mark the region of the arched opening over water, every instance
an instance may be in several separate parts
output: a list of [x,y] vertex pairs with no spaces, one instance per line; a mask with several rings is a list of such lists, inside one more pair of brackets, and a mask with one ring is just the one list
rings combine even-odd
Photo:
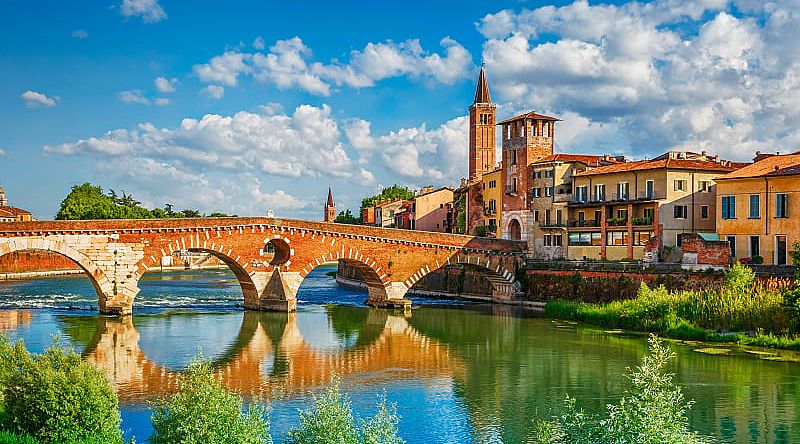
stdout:
[[230,308],[242,305],[247,294],[257,294],[256,287],[247,271],[233,258],[221,252],[202,248],[193,248],[186,250],[176,251],[160,260],[160,264],[149,267],[139,280],[140,293],[133,302],[135,307],[157,308],[161,307]]
[[[58,274],[74,274],[74,278],[58,282],[68,282],[67,287],[50,285],[53,281],[44,276],[34,276],[23,281],[0,281],[0,292],[4,297],[0,308],[63,308],[76,307],[83,308],[96,307],[114,292],[116,283],[83,254],[59,240],[27,239],[21,243],[8,241],[8,252],[0,257],[0,264],[5,263],[0,273],[42,271],[42,264],[47,264],[46,268]],[[9,265],[15,260],[26,262],[25,266],[13,267]],[[83,276],[88,277],[89,286]],[[23,286],[29,290],[22,291]],[[80,270],[82,274],[74,273]],[[36,297],[29,294],[35,293]]]
[[282,239],[275,238],[268,241],[265,245],[262,252],[265,260],[271,265],[276,266],[282,265],[288,262],[291,256],[291,249],[286,241]]

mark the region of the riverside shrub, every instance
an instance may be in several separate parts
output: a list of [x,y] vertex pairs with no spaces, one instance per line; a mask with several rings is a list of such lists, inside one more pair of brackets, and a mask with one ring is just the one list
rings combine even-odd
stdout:
[[348,444],[401,444],[405,441],[398,437],[396,426],[399,421],[394,405],[387,403],[385,396],[380,401],[376,415],[368,420],[356,419],[353,413],[349,398],[341,393],[339,382],[335,379],[331,385],[322,395],[314,397],[315,404],[313,408],[300,413],[300,424],[297,429],[289,430],[287,444],[310,444],[325,443]]
[[252,403],[245,412],[242,397],[228,391],[215,377],[210,362],[196,359],[188,368],[179,392],[154,404],[152,416],[153,434],[149,441],[154,444],[169,444],[173,443],[194,444],[252,444],[271,443],[269,432],[269,422],[264,408]]
[[6,433],[6,439],[24,443],[34,440],[44,443],[73,443],[77,442],[108,443],[121,443],[120,419],[116,396],[104,374],[85,361],[73,351],[60,346],[57,337],[52,346],[41,354],[32,355],[24,347],[22,341],[12,343],[7,337],[0,337],[0,385],[2,389],[4,409],[0,426]]
[[648,444],[698,444],[711,443],[710,439],[689,430],[687,415],[693,403],[685,400],[681,388],[674,383],[673,374],[665,372],[665,367],[675,354],[654,336],[649,339],[649,355],[644,357],[640,366],[629,370],[627,377],[631,386],[617,405],[608,405],[604,416],[588,414],[577,406],[575,399],[566,396],[564,413],[551,419],[538,422],[536,436],[539,443],[562,444],[585,443]]

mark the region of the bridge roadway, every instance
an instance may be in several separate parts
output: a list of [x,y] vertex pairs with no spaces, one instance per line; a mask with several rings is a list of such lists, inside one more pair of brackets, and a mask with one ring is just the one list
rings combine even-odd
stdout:
[[380,307],[407,306],[406,292],[427,274],[446,265],[460,264],[481,269],[492,286],[492,297],[496,300],[511,299],[518,290],[514,271],[522,264],[525,244],[521,242],[439,233],[262,217],[235,218],[8,222],[0,223],[0,256],[17,251],[44,250],[64,255],[77,263],[88,275],[98,294],[98,304],[101,314],[131,315],[140,277],[149,269],[159,267],[162,257],[171,255],[174,251],[189,250],[210,253],[225,263],[236,276],[242,289],[245,309],[289,312],[296,310],[296,293],[303,279],[316,267],[326,262],[343,261],[359,269],[368,287],[368,303]]

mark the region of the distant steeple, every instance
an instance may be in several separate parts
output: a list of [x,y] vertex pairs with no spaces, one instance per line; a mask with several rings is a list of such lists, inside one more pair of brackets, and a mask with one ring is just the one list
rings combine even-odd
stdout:
[[334,222],[336,218],[336,209],[335,204],[333,200],[331,187],[329,187],[328,197],[326,204],[324,208],[324,222]]
[[482,64],[480,71],[476,89],[475,97],[473,103],[491,103],[491,99],[489,91],[488,84],[486,78],[484,66]]
[[7,206],[8,206],[8,204],[5,192],[2,186],[0,186],[0,207]]

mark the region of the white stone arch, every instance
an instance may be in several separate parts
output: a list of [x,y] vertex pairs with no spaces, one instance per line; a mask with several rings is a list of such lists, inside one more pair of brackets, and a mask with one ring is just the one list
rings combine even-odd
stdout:
[[0,256],[2,256],[20,251],[29,251],[33,250],[46,251],[62,255],[70,259],[78,265],[88,276],[97,293],[101,307],[106,300],[115,294],[114,284],[96,264],[83,253],[69,245],[66,240],[57,238],[37,237],[21,237],[19,238],[12,238],[0,239]]

